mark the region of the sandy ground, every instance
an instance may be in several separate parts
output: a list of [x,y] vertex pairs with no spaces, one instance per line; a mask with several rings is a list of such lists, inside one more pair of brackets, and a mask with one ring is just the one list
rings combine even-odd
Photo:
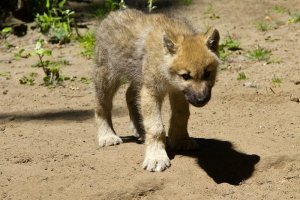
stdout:
[[[300,104],[291,100],[291,97],[300,97],[300,60],[300,24],[286,24],[290,16],[286,13],[276,13],[273,6],[279,5],[294,11],[300,8],[300,2],[292,0],[260,1],[256,0],[236,1],[201,1],[194,0],[190,6],[175,7],[164,12],[170,12],[178,17],[185,17],[200,31],[211,25],[219,28],[223,42],[228,32],[241,42],[241,54],[230,57],[229,61],[222,64],[211,102],[204,108],[191,108],[191,118],[189,122],[189,131],[192,137],[197,138],[201,147],[200,151],[178,153],[170,151],[172,167],[161,173],[151,173],[142,169],[144,146],[134,139],[128,127],[129,118],[124,98],[126,85],[122,86],[114,101],[114,125],[118,133],[124,139],[124,144],[116,146],[99,149],[95,142],[96,129],[93,117],[93,109],[94,101],[92,84],[85,84],[78,81],[65,82],[65,87],[50,89],[40,85],[43,76],[41,70],[30,66],[37,61],[34,57],[15,60],[13,54],[16,49],[10,51],[0,48],[0,74],[10,72],[10,77],[0,76],[0,199],[300,199]],[[90,77],[93,62],[80,55],[81,47],[75,42],[59,48],[53,46],[54,57],[69,60],[71,65],[63,67],[63,74],[67,76]],[[272,58],[281,61],[269,63],[250,60],[245,56],[249,50],[254,49],[258,44],[272,51]],[[30,31],[24,38],[9,37],[7,41],[29,51],[34,48],[35,40],[39,37],[36,32]],[[31,72],[39,72],[35,86],[20,85],[18,80]],[[276,28],[263,33],[257,29],[255,24],[266,19],[277,23]],[[168,128],[169,107],[166,101],[163,111],[164,122]],[[212,12],[204,14],[211,5],[219,19],[210,19]],[[274,76],[282,78],[282,82],[279,86],[271,82]],[[237,80],[238,73],[242,71],[246,74],[247,80]],[[247,88],[242,85],[247,81],[255,84],[256,88]]]

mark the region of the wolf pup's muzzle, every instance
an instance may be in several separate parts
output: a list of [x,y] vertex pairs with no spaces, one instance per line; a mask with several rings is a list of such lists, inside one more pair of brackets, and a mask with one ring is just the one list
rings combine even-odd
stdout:
[[206,87],[202,93],[196,92],[192,90],[188,89],[184,90],[183,92],[187,101],[193,105],[193,106],[197,107],[201,107],[207,104],[211,97],[211,89],[210,87]]

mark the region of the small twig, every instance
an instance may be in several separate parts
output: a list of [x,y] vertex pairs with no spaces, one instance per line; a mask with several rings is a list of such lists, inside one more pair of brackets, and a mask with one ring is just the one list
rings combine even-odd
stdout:
[[270,87],[271,92],[274,94],[276,94],[274,90]]
[[287,180],[300,178],[299,176],[291,176],[289,177],[284,177],[286,180],[287,178]]

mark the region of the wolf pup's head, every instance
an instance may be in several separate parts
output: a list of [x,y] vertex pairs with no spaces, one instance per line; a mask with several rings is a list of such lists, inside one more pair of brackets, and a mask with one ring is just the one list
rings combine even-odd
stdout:
[[174,87],[182,91],[184,94],[188,102],[197,107],[203,106],[210,100],[212,87],[214,86],[217,72],[217,68],[219,64],[218,51],[218,46],[220,38],[219,33],[215,28],[207,33],[202,35],[187,36],[185,35],[177,35],[165,33],[163,37],[163,42],[165,53],[165,62],[166,60],[165,74],[168,78],[169,83]]

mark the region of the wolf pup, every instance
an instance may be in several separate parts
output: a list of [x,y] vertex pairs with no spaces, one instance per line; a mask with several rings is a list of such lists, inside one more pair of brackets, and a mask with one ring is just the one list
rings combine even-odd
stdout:
[[214,29],[205,34],[199,34],[189,25],[185,22],[169,18],[161,14],[145,14],[139,11],[129,9],[110,13],[100,24],[96,31],[96,64],[94,70],[94,81],[96,92],[96,104],[95,113],[97,125],[97,141],[100,147],[121,144],[122,140],[114,131],[111,115],[113,96],[123,80],[129,80],[130,84],[126,93],[126,100],[134,133],[145,139],[146,151],[143,166],[147,171],[163,171],[171,165],[166,152],[166,133],[162,122],[161,107],[164,97],[168,93],[172,111],[168,136],[168,145],[174,149],[197,149],[197,143],[188,136],[187,126],[189,115],[189,103],[197,107],[202,107],[210,100],[212,87],[214,86],[217,70],[219,63],[218,54],[219,32]]

